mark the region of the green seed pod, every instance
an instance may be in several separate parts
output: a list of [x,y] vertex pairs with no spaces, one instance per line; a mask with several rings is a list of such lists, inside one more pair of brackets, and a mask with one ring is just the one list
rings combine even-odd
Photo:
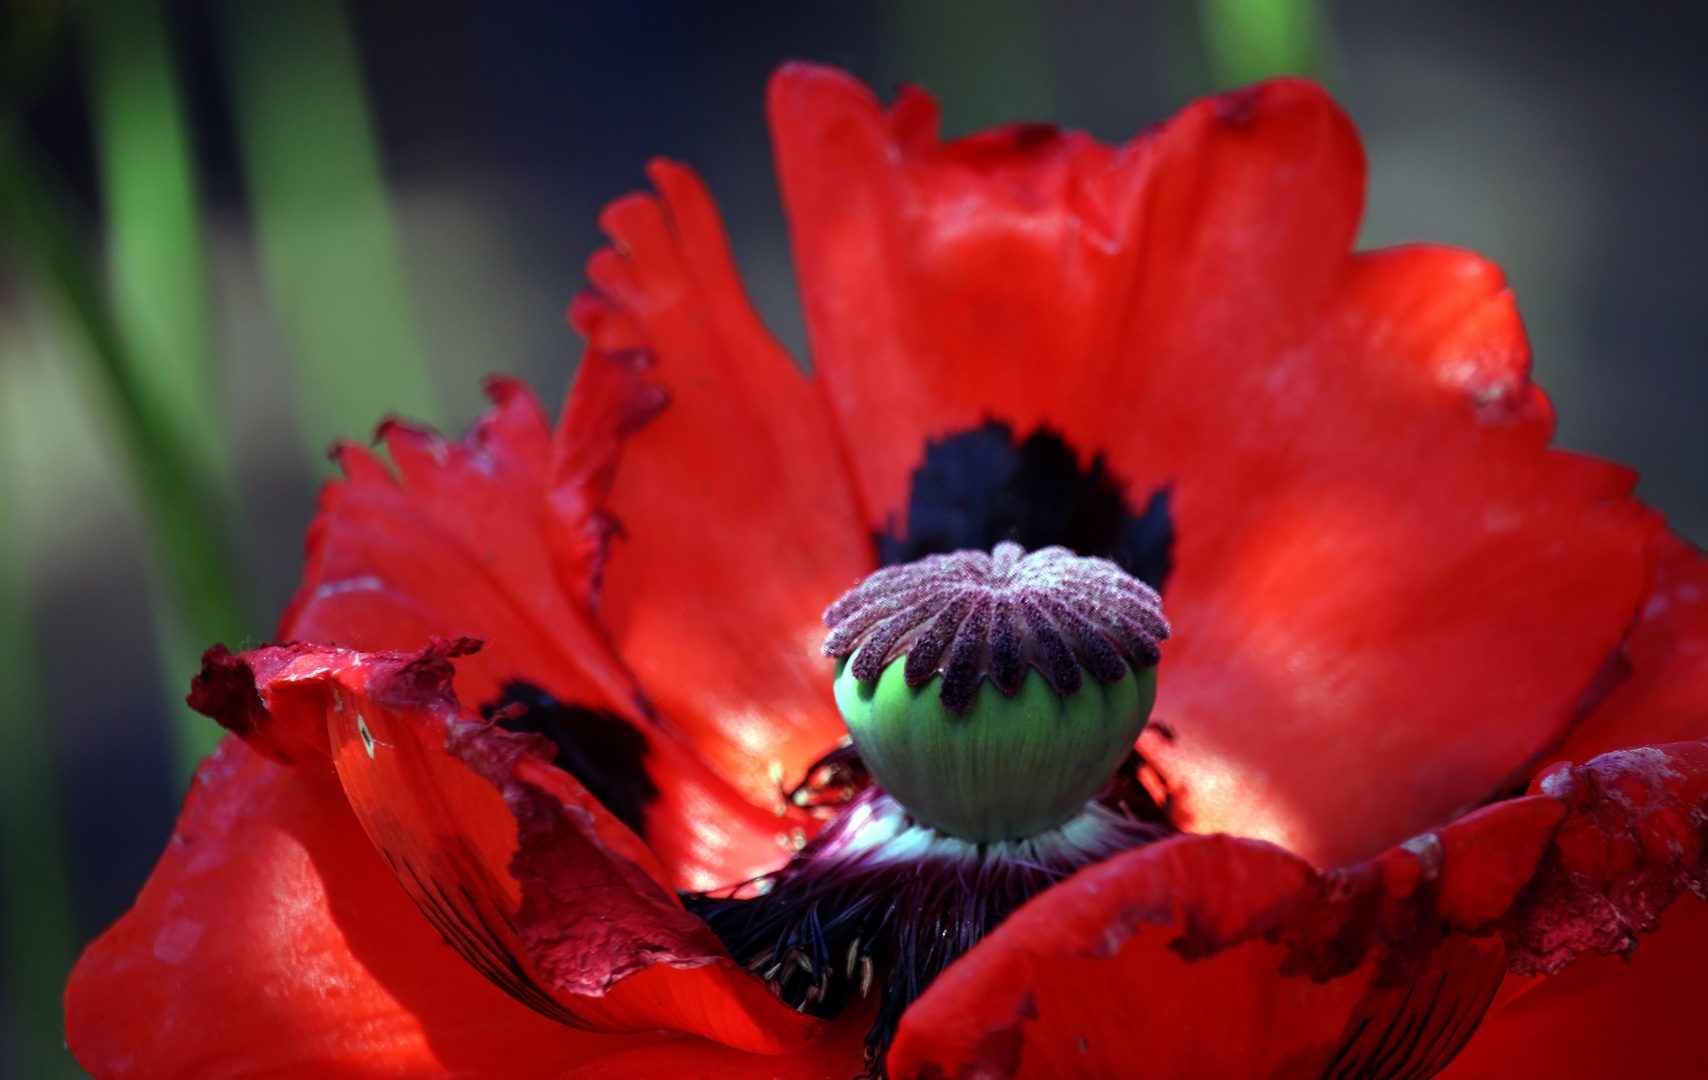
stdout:
[[1015,543],[1001,543],[992,552],[960,551],[878,571],[827,608],[825,654],[837,658],[835,696],[857,749],[877,783],[921,822],[966,840],[990,842],[1026,838],[1067,822],[1100,792],[1123,762],[1146,723],[1155,697],[1159,645],[1170,633],[1156,593],[1111,562],[1054,547],[1027,554]]
[[979,686],[971,709],[952,713],[940,701],[940,678],[915,688],[906,683],[903,663],[891,663],[875,681],[854,679],[851,662],[838,660],[834,695],[856,747],[875,780],[920,821],[946,833],[980,843],[1031,837],[1066,822],[1095,797],[1127,756],[1146,723],[1155,698],[1156,670],[1132,671],[1114,683],[1086,675],[1078,692],[1060,695],[1039,670],[1028,670],[1016,695],[1005,694],[987,679]]

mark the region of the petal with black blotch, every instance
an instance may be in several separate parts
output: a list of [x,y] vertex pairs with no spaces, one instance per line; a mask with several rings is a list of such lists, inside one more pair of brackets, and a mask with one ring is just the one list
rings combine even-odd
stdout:
[[585,609],[584,598],[558,585],[554,552],[546,541],[551,437],[545,415],[526,386],[499,378],[487,387],[495,404],[458,440],[398,421],[388,421],[379,432],[395,473],[369,450],[348,442],[336,450],[345,477],[327,483],[307,538],[308,558],[301,587],[279,622],[278,639],[322,642],[371,651],[420,649],[429,635],[481,637],[489,646],[459,666],[457,690],[464,701],[479,702],[495,698],[506,681],[524,677],[545,686],[561,698],[631,713],[639,690],[603,641]]
[[475,642],[439,642],[421,654],[369,653],[306,644],[257,650],[207,669],[192,700],[203,702],[209,682],[225,684],[217,699],[227,709],[239,697],[231,683],[248,676],[258,702],[240,710],[258,747],[274,745],[267,728],[289,729],[305,746],[320,729],[355,818],[422,913],[475,968],[518,1000],[553,1020],[597,1030],[634,1031],[661,1028],[685,1031],[750,1050],[779,1053],[800,1043],[819,1026],[777,1002],[758,979],[736,968],[707,927],[680,907],[666,871],[644,844],[570,776],[548,764],[555,749],[542,737],[509,733],[464,711],[452,692],[452,659],[473,650]]
[[[566,468],[541,409],[525,386],[497,379],[488,386],[495,405],[459,440],[395,421],[382,426],[382,435],[396,473],[364,448],[346,444],[338,451],[345,478],[327,483],[308,540],[309,557],[301,589],[280,622],[280,640],[316,641],[370,651],[419,651],[433,637],[480,637],[487,646],[458,665],[456,690],[471,706],[494,702],[515,682],[537,686],[559,702],[614,716],[640,733],[648,751],[632,764],[644,770],[658,797],[643,809],[647,835],[680,887],[709,888],[771,869],[788,854],[775,837],[795,822],[779,823],[769,806],[753,806],[656,715],[590,613],[590,590],[598,574],[606,523],[593,505],[568,502],[553,470]],[[621,431],[579,426],[578,467],[595,471],[616,453]]]
[[683,165],[655,160],[647,171],[657,193],[625,197],[606,208],[600,220],[613,245],[594,254],[587,271],[593,287],[575,302],[571,319],[589,343],[559,430],[560,461],[576,461],[584,431],[642,413],[632,402],[668,401],[642,425],[631,422],[612,471],[571,486],[578,506],[592,499],[618,530],[610,542],[598,612],[618,648],[670,720],[704,756],[762,806],[777,803],[781,783],[792,784],[845,734],[831,695],[830,663],[821,655],[823,608],[875,567],[873,548],[856,505],[845,460],[856,448],[841,446],[821,394],[760,323],[738,278],[720,219],[701,181]]
[[1516,781],[1566,735],[1582,698],[1634,618],[1649,581],[1644,546],[1661,522],[1632,501],[1628,470],[1548,450],[1553,415],[1528,377],[1529,351],[1512,298],[1498,270],[1472,254],[1425,246],[1353,255],[1366,170],[1353,125],[1318,86],[1284,79],[1202,101],[1118,148],[1077,133],[1019,125],[940,143],[935,103],[910,89],[886,112],[863,85],[837,71],[797,63],[773,77],[769,106],[813,355],[850,453],[868,529],[894,531],[929,443],[998,420],[1021,438],[1046,427],[1125,483],[1129,505],[1167,489],[1176,547],[1165,598],[1175,637],[1165,646],[1152,738],[1140,748],[1168,784],[1177,826],[1273,839],[1322,867],[1352,863],[1482,802]]

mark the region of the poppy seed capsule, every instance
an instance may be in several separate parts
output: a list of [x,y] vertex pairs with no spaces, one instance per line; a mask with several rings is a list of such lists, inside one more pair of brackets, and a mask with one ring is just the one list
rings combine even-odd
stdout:
[[961,551],[880,570],[829,607],[824,620],[831,631],[822,651],[838,659],[834,694],[857,750],[877,783],[921,822],[945,833],[980,843],[1028,838],[1067,822],[1104,788],[1132,748],[1155,702],[1157,646],[1170,633],[1155,592],[1105,559],[1082,557],[1058,546],[1027,553],[1017,544],[1003,542],[993,552]]

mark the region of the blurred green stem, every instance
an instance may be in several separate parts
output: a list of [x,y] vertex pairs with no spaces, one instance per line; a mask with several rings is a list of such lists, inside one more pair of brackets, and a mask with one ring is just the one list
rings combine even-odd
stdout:
[[1197,0],[1215,89],[1231,88],[1278,75],[1304,75],[1322,78],[1327,63],[1324,48],[1325,18],[1318,0]]
[[[239,582],[226,532],[228,519],[215,468],[197,454],[202,439],[189,430],[195,419],[178,414],[150,389],[113,312],[87,249],[71,222],[71,216],[18,136],[15,117],[0,115],[0,229],[10,248],[83,333],[96,380],[105,391],[143,497],[157,560],[191,637],[198,642],[239,642],[246,624],[239,602]],[[195,750],[187,745],[183,753],[186,763]]]
[[[146,411],[169,426],[184,455],[181,467],[195,471],[195,482],[221,523],[234,520],[226,439],[218,409],[218,378],[214,368],[207,275],[190,139],[161,8],[156,0],[81,0],[80,9],[89,62],[90,94],[102,188],[112,311],[123,337],[137,395]],[[170,602],[154,604],[157,647],[162,659],[169,711],[175,721],[182,781],[222,734],[217,726],[184,705],[183,696],[202,649],[220,639],[236,648],[245,626],[237,617],[235,597],[227,595],[224,611],[205,612],[226,624],[212,625]]]
[[366,436],[386,412],[395,411],[428,421],[437,419],[433,394],[413,322],[397,239],[351,30],[340,0],[234,0],[221,6],[236,113],[264,276],[294,358],[300,434],[316,470],[326,470],[325,451],[336,438]]
[[9,406],[6,381],[0,378],[0,886],[0,927],[4,931],[5,979],[13,1005],[14,1062],[24,1077],[45,1078],[83,1075],[63,1047],[61,993],[75,954],[75,938],[61,842],[55,766],[37,680],[18,513],[11,486],[16,455],[6,435]]
[[180,418],[186,442],[223,482],[225,457],[212,355],[206,269],[188,129],[173,72],[161,12],[154,0],[81,0],[90,61],[92,101],[100,163],[113,304],[137,362],[137,389],[160,411]]

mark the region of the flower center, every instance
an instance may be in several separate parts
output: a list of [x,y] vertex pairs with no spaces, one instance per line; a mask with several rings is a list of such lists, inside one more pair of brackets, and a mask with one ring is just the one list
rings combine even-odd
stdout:
[[1165,837],[1173,831],[1139,777],[1142,761],[1133,748],[1154,699],[1158,644],[1169,635],[1156,592],[1170,572],[1173,531],[1166,487],[1136,512],[1097,454],[1082,468],[1082,456],[1045,428],[1017,441],[1010,426],[994,421],[928,444],[912,483],[904,534],[879,533],[874,542],[886,565],[827,609],[825,653],[836,658],[836,694],[852,739],[813,766],[788,801],[829,821],[783,868],[713,893],[684,894],[683,902],[786,1003],[811,1015],[833,1017],[848,1003],[876,997],[866,1045],[870,1076],[883,1077],[883,1058],[905,1010],[945,969],[1028,900],[1084,867]]
[[1082,557],[1056,546],[1031,553],[1005,541],[992,552],[960,551],[878,571],[827,609],[825,654],[838,658],[835,695],[859,755],[878,784],[921,822],[951,836],[978,843],[1020,840],[1054,829],[1081,813],[1128,756],[1154,702],[1158,645],[1169,633],[1156,593],[1106,559]]

